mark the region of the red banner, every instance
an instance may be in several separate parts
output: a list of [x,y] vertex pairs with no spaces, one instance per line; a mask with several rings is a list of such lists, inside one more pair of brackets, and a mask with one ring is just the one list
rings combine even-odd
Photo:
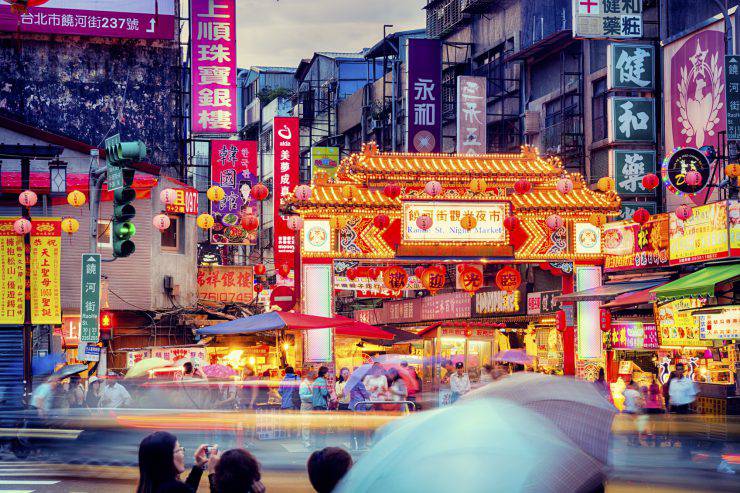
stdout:
[[275,117],[274,122],[274,217],[274,259],[276,270],[283,264],[289,265],[292,272],[295,268],[296,237],[294,232],[288,228],[285,218],[279,214],[282,198],[290,194],[299,182],[299,157],[300,145],[299,122],[297,117]]

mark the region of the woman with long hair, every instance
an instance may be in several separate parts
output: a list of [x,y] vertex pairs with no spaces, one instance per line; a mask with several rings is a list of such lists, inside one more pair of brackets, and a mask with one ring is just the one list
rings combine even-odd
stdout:
[[150,434],[140,442],[138,455],[140,475],[136,493],[193,493],[197,490],[203,471],[203,466],[207,464],[208,460],[206,452],[207,446],[202,444],[194,454],[195,464],[185,482],[181,481],[179,477],[185,470],[185,449],[181,447],[176,437],[170,433],[161,431]]

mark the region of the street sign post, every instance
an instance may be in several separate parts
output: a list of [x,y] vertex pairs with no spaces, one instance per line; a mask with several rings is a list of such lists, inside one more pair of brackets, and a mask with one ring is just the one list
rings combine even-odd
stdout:
[[[107,187],[108,191],[112,191],[123,188],[124,184],[123,179],[123,169],[119,162],[116,166],[116,160],[108,158],[107,161]],[[120,136],[117,134],[106,139],[105,144],[106,149],[114,149],[120,145]]]
[[101,258],[100,254],[82,254],[81,294],[80,315],[80,341],[85,342],[97,343],[99,338],[100,293],[101,277]]
[[725,93],[726,122],[727,140],[740,140],[740,56],[730,55],[726,55],[725,58]]

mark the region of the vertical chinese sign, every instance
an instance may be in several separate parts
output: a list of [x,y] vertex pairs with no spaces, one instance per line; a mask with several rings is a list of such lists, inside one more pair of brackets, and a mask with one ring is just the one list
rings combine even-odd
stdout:
[[100,254],[83,254],[81,265],[81,292],[80,315],[80,341],[85,342],[97,343],[99,338],[100,294],[101,282],[101,258]]
[[61,324],[60,280],[61,276],[60,268],[61,250],[61,219],[41,218],[32,220],[32,226],[30,242],[30,280],[31,324],[42,324],[57,325]]
[[487,110],[487,96],[486,85],[487,81],[486,77],[458,76],[457,81],[457,153],[464,154],[485,154],[487,150],[486,120]]
[[256,243],[257,233],[246,231],[241,225],[242,215],[255,213],[255,201],[251,198],[250,191],[257,181],[257,141],[213,140],[210,148],[211,162],[211,176],[212,184],[220,186],[225,192],[224,198],[218,202],[212,203],[211,211],[215,222],[211,232],[211,244],[243,244],[250,245]]
[[442,152],[441,114],[441,41],[434,39],[409,39],[407,50],[407,74],[408,88],[406,113],[407,123],[406,148],[407,152],[432,153]]
[[[288,195],[299,182],[299,155],[300,147],[299,124],[298,118],[292,117],[276,117],[273,124],[274,136],[274,189],[273,196],[274,218],[274,264],[276,269],[285,264],[289,266],[291,273],[294,273],[296,246],[295,233],[288,227],[285,217],[280,215],[280,209],[282,198]],[[288,279],[294,279],[294,275],[286,277],[278,275],[278,283]]]
[[192,0],[191,5],[191,34],[192,46],[191,65],[192,69],[191,78],[192,107],[191,118],[191,129],[193,133],[235,133],[237,129],[236,58],[235,0]]
[[0,218],[0,271],[1,275],[0,288],[0,325],[23,325],[25,313],[25,282],[26,270],[24,237],[15,233],[13,226],[14,222],[17,218]]

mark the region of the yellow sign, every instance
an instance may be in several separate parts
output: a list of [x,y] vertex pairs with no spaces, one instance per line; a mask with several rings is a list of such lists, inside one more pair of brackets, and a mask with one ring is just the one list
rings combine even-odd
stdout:
[[675,265],[692,263],[727,257],[729,253],[728,212],[728,201],[722,201],[694,208],[691,217],[682,221],[677,217],[675,212],[670,214],[670,223],[669,227],[670,243],[669,253],[670,257],[670,265]]
[[734,200],[729,200],[728,205],[729,231],[730,239],[730,256],[740,256],[740,201]]
[[32,220],[32,228],[30,242],[30,284],[31,306],[31,323],[56,325],[61,324],[60,280],[61,276],[60,262],[61,254],[61,218],[40,218]]
[[693,309],[700,308],[706,304],[706,299],[686,298],[669,302],[655,307],[655,317],[658,329],[660,346],[709,346],[711,342],[700,339],[700,324],[697,318],[692,313]]
[[25,315],[25,279],[26,273],[24,237],[15,233],[13,226],[14,222],[17,218],[0,218],[0,273],[2,274],[0,284],[0,325],[6,325],[23,324]]

